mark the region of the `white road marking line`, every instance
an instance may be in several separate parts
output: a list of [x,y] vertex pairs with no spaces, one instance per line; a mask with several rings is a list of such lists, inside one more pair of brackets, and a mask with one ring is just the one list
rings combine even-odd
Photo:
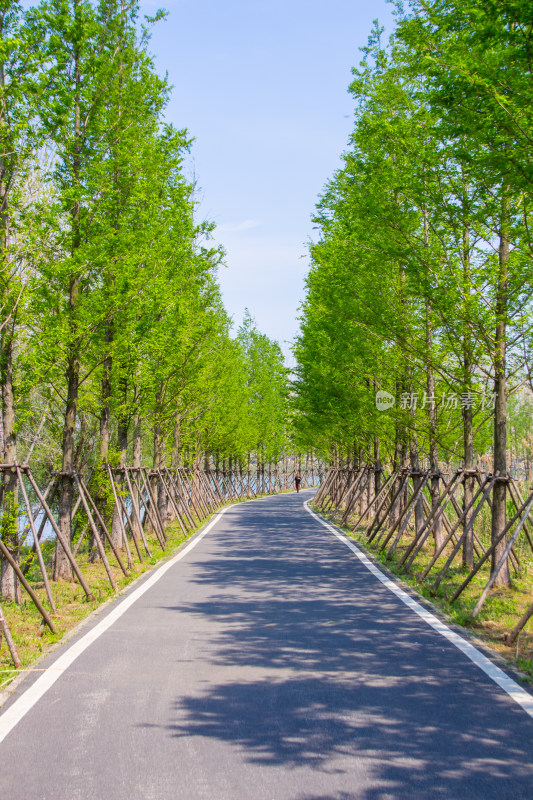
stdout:
[[381,571],[353,542],[320,517],[311,509],[306,501],[303,505],[310,514],[356,554],[358,558],[369,571],[388,589],[436,631],[458,648],[478,667],[512,698],[533,719],[533,696],[523,689],[510,677],[471,644],[422,606]]
[[45,669],[43,673],[5,712],[0,715],[0,743],[27,713],[41,698],[71,664],[95,641],[107,630],[147,591],[176,563],[185,557],[206,535],[219,520],[226,511],[236,508],[235,504],[224,508],[214,516],[205,529],[174,557],[155,570],[150,577],[145,580],[141,586],[133,591],[123,600],[99,623],[86,634],[66,650],[58,659]]

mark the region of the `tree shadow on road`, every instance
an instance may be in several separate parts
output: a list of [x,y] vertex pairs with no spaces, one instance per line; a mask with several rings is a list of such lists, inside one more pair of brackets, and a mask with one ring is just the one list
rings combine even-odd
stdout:
[[[190,565],[188,579],[205,590],[201,597],[165,610],[194,616],[198,627],[203,675],[212,674],[214,683],[200,684],[176,699],[169,731],[176,737],[197,737],[231,744],[246,762],[286,770],[312,769],[317,779],[316,794],[305,794],[306,800],[359,798],[363,800],[496,798],[517,800],[533,798],[533,722],[455,648],[414,615],[333,538],[321,532],[311,518],[303,521],[298,508],[274,526],[266,508],[246,520],[246,537],[234,519],[227,521],[228,532],[213,539],[207,558]],[[323,791],[332,781],[332,794]]]

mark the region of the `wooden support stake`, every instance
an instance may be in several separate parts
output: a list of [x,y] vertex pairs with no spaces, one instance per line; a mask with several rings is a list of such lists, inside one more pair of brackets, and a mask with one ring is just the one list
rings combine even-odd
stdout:
[[161,548],[164,550],[166,546],[165,526],[163,524],[157,503],[157,499],[154,493],[148,470],[141,467],[140,472],[144,487],[148,496],[148,503],[145,503],[146,513],[153,512],[152,520],[155,520],[154,529]]
[[43,606],[38,597],[26,579],[17,563],[1,539],[0,540],[0,551],[5,558],[10,563],[21,583],[29,595],[39,611],[43,619],[50,629],[52,633],[56,633],[52,622],[50,616]]
[[[380,489],[378,493],[367,506],[364,511],[353,526],[352,531],[356,529],[366,516],[374,505],[377,510],[378,505],[381,501],[382,496],[388,489],[390,484],[394,477],[395,473],[391,473],[391,474],[385,481],[383,485]],[[381,509],[382,505],[379,505],[379,510]]]
[[90,494],[81,476],[76,475],[76,479],[78,482],[78,487],[81,484],[86,497],[95,513],[110,546],[114,554],[118,564],[124,575],[128,577],[129,573],[123,564],[119,554],[114,544],[103,519],[96,504]]
[[67,543],[65,542],[61,532],[48,506],[36,484],[29,469],[28,468],[27,475],[29,480],[36,495],[40,501],[46,513],[60,543],[69,561],[87,597],[91,601],[95,599],[87,584]]
[[[488,502],[490,493],[496,480],[487,478],[473,496],[467,507],[461,509],[458,505],[456,509],[457,519],[453,525],[447,528],[448,535],[434,556],[431,562],[428,566],[423,576],[424,579],[432,567],[452,538],[454,543],[454,547],[463,542],[466,535],[473,527],[474,522],[484,503]],[[477,502],[480,495],[482,495],[480,500],[467,526],[462,532],[458,540],[453,536]],[[454,499],[453,492],[450,497],[450,502]],[[454,557],[458,548],[452,552]]]
[[457,472],[449,482],[444,491],[440,496],[437,503],[432,507],[431,512],[419,533],[415,538],[403,557],[400,563],[401,571],[408,571],[411,567],[416,557],[422,548],[425,542],[431,533],[433,523],[440,511],[443,515],[449,500],[443,501],[457,489],[457,481],[459,474]]
[[521,618],[513,630],[509,633],[505,635],[504,640],[507,645],[512,645],[529,620],[533,615],[533,602],[531,604]]
[[[51,496],[51,502],[53,500],[57,486],[57,480],[55,476],[53,476],[46,488],[43,495],[46,499],[52,486],[54,487],[54,491]],[[31,530],[30,522],[28,522],[21,534],[20,545],[24,544],[28,534]],[[40,502],[37,511],[32,514],[33,523],[35,524],[36,521],[42,508]],[[38,534],[39,541],[40,540],[44,526],[42,522]],[[44,517],[44,524],[46,521],[46,514]],[[34,550],[34,546],[32,546],[32,550]],[[20,468],[20,465],[14,465],[17,466]]]
[[[520,561],[513,547],[510,554],[510,561],[512,566],[516,573],[519,573],[520,569]],[[510,496],[511,494],[511,499],[515,507],[515,512],[523,502],[521,499],[518,504],[514,498],[513,493],[509,491]],[[492,501],[489,497],[487,501],[492,514]],[[476,473],[476,479],[480,484],[480,478]],[[509,479],[508,485],[510,490],[511,479]]]
[[492,554],[496,548],[506,535],[516,520],[518,515],[515,515],[509,524],[506,525],[504,529],[494,541],[471,571],[463,583],[455,593],[450,601],[451,604],[457,599],[477,573],[481,567]]
[[190,525],[191,530],[195,528],[195,524],[189,508],[188,491],[185,485],[185,477],[182,470],[176,470],[174,483],[177,485],[177,481],[179,481],[179,493],[180,501],[189,525]]
[[24,486],[20,467],[16,464],[18,482],[21,489],[27,512],[30,526],[41,572],[47,596],[53,613],[57,610],[51,590],[38,536],[34,525],[34,521],[26,490]]
[[[323,494],[320,498],[321,508],[324,513],[328,510],[327,509],[333,500],[332,499],[334,495],[336,485],[338,481],[338,474],[339,470],[336,468],[329,473],[329,479],[327,482],[327,492],[326,490],[326,486]],[[294,484],[294,477],[292,474],[291,483],[292,487]]]
[[124,470],[126,481],[128,485],[128,489],[132,500],[132,510],[137,522],[145,550],[149,558],[153,558],[145,536],[140,514],[140,510],[135,498],[129,476],[129,468],[125,466]]
[[[157,505],[154,501],[154,499],[149,481],[146,480],[145,473],[141,467],[139,471],[140,478],[142,479],[143,489],[137,484],[139,491],[139,496],[145,506],[146,512],[149,517],[154,529],[157,538],[162,550],[165,550],[165,546],[163,526],[158,513]],[[143,490],[146,491],[149,502],[147,503],[144,498],[142,492]],[[136,478],[133,479],[137,482]]]
[[[205,486],[209,509],[211,514],[218,508],[219,502],[214,491],[212,487],[210,476],[205,470],[201,474],[201,479],[204,486]],[[242,492],[243,488],[242,483],[242,476],[239,475],[240,491],[242,497]]]
[[390,503],[389,507],[386,511],[382,519],[378,522],[376,517],[375,524],[371,525],[367,534],[369,544],[377,537],[376,542],[378,542],[382,535],[383,531],[381,530],[387,518],[391,516],[400,502],[408,482],[409,477],[409,473],[404,473],[403,475],[399,475],[400,480],[398,488],[394,494]]
[[[333,470],[329,470],[327,474],[324,481],[322,482],[316,495],[315,494],[314,502],[317,508],[321,507],[322,500],[326,495],[333,480]],[[288,487],[288,475],[286,475],[287,481],[287,489]]]
[[[143,563],[143,559],[137,538],[133,526],[135,513],[134,515],[135,510],[133,507],[133,496],[131,499],[132,510],[133,514],[130,516],[123,497],[120,493],[117,493],[117,497],[129,528],[131,532],[131,537],[140,562]],[[126,468],[121,468],[121,472],[125,472]],[[125,475],[126,481],[127,483],[127,475]],[[126,530],[125,525],[123,530]]]
[[[193,510],[193,512],[196,516],[197,520],[201,520],[202,518],[201,514],[198,509],[195,500],[192,478],[188,475],[184,475],[184,479],[186,480],[186,492],[188,501]],[[225,476],[223,473],[223,478],[226,485],[226,490],[228,495],[228,499],[232,499],[231,486],[228,490],[226,482]]]
[[151,509],[158,525],[161,536],[161,538],[158,538],[163,549],[166,547],[166,540],[165,525],[159,511],[158,500],[152,484],[151,477],[156,474],[151,471],[149,473],[147,468],[142,468],[141,466],[140,473],[143,478],[143,483],[147,491],[149,499],[148,505],[146,506],[147,510]]
[[[365,469],[355,472],[352,470],[346,470],[346,476],[337,500],[335,504],[335,511],[340,511],[345,498],[348,498],[348,505],[354,491],[356,491],[365,474]],[[303,476],[301,474],[302,479],[303,481]]]
[[123,497],[118,493],[118,498],[128,525],[132,534],[132,539],[140,562],[143,563],[143,559],[139,545],[138,541],[134,533],[133,521],[129,514]]
[[77,541],[73,545],[73,553],[76,558],[80,549],[81,545],[85,538],[85,537],[90,529],[90,524],[86,523]]
[[0,642],[2,633],[5,637],[7,645],[13,661],[15,668],[19,669],[22,665],[16,646],[14,642],[6,619],[0,604]]
[[[474,551],[474,555],[479,558],[483,551],[482,545],[474,529],[472,527]],[[453,493],[451,494],[450,500],[456,513],[458,518],[463,516],[463,509],[459,505]],[[447,516],[443,513],[443,519],[447,528],[447,531],[450,532],[452,527],[451,523]],[[456,544],[456,540],[454,538],[454,544]]]
[[[341,526],[346,524],[347,521],[352,509],[357,501],[365,491],[371,478],[371,474],[370,470],[363,470],[360,475],[360,478],[356,480],[351,492],[345,511],[341,519]],[[361,484],[365,475],[366,478],[361,489]]]
[[93,518],[85,496],[85,494],[77,474],[75,476],[75,480],[77,484],[80,497],[95,540],[96,542],[98,551],[104,565],[111,587],[116,593],[118,590],[116,583],[112,574],[110,566],[96,525]]
[[[195,501],[194,505],[195,505],[199,519],[206,519],[209,515],[209,511],[205,505],[196,485],[197,481],[197,474],[194,470],[191,477],[191,499],[194,495]],[[231,479],[231,473],[230,476],[231,495],[233,500],[235,493],[233,483]]]
[[339,508],[347,487],[349,485],[351,474],[351,470],[343,470],[344,474],[341,478],[340,474],[337,475],[337,480],[334,492],[330,494],[329,500],[324,508],[327,511]]
[[122,510],[119,504],[117,492],[113,475],[108,463],[106,467],[113,493],[116,511],[120,526],[123,540],[127,555],[128,563],[128,569],[133,569],[133,562],[130,550],[125,527],[122,515]]
[[188,512],[184,498],[184,494],[179,475],[179,470],[176,470],[175,477],[172,473],[172,471],[165,467],[165,472],[170,483],[174,490],[175,502],[179,512],[180,524],[184,533],[188,534],[188,527],[193,528],[194,526],[191,518]]
[[533,506],[533,496],[532,494],[527,503],[518,511],[515,517],[523,514],[504,551],[490,578],[472,612],[471,617],[474,618],[478,615],[487,599],[489,593],[506,561],[511,549],[526,521]]
[[[510,493],[516,508],[524,502],[519,488],[517,484],[512,478],[509,483],[509,487]],[[533,543],[526,523],[524,526],[524,531],[528,540],[529,545],[532,552],[533,552]],[[514,496],[515,492],[518,499],[518,503]]]
[[214,475],[210,470],[209,477],[212,487],[213,492],[217,498],[217,507],[224,503],[222,495],[220,491],[219,485],[216,474]]
[[381,546],[381,551],[385,548],[397,527],[399,528],[397,537],[391,546],[386,557],[387,559],[391,557],[394,551],[407,527],[412,513],[415,509],[416,504],[422,494],[424,489],[431,477],[431,472],[427,472],[420,484],[412,496],[403,512],[403,520],[401,514],[387,537]]
[[181,517],[181,513],[178,506],[176,499],[166,483],[164,475],[163,470],[157,470],[160,478],[161,484],[163,486],[172,506],[174,509],[176,517],[184,535],[188,533],[187,532],[182,522]]
[[[473,513],[467,524],[454,546],[451,553],[444,566],[438,574],[431,591],[436,592],[441,582],[446,574],[470,530],[472,529],[475,521],[483,505],[487,500],[489,494],[496,480],[492,480],[486,488],[480,501]],[[457,522],[453,529],[424,572],[422,579],[423,581],[427,575],[448,542],[459,525],[464,519],[470,509],[467,508]],[[480,495],[478,491],[476,498]]]

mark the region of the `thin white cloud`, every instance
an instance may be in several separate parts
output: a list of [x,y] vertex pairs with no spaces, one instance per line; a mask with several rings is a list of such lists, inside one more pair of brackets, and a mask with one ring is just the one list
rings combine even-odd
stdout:
[[244,231],[259,227],[262,224],[260,220],[253,219],[249,219],[243,221],[239,223],[225,223],[216,227],[216,232],[221,233],[232,233]]

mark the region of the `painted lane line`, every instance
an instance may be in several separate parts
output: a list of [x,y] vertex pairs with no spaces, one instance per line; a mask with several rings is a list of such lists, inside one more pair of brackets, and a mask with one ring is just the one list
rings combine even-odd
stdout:
[[179,561],[185,557],[207,534],[219,520],[226,511],[236,508],[236,504],[226,507],[216,514],[203,531],[198,535],[175,556],[153,572],[151,576],[139,587],[118,604],[106,617],[86,634],[66,650],[57,660],[44,670],[42,674],[4,713],[0,714],[0,743],[52,686],[65,671],[84,651],[106,631],[146,592],[159,581],[161,577]]
[[365,567],[388,589],[437,632],[459,649],[469,659],[513,699],[533,719],[533,696],[521,687],[510,677],[484,655],[474,646],[450,628],[433,614],[422,606],[377,567],[353,542],[331,525],[325,521],[311,509],[306,501],[303,505],[311,515],[348,547],[352,550]]

